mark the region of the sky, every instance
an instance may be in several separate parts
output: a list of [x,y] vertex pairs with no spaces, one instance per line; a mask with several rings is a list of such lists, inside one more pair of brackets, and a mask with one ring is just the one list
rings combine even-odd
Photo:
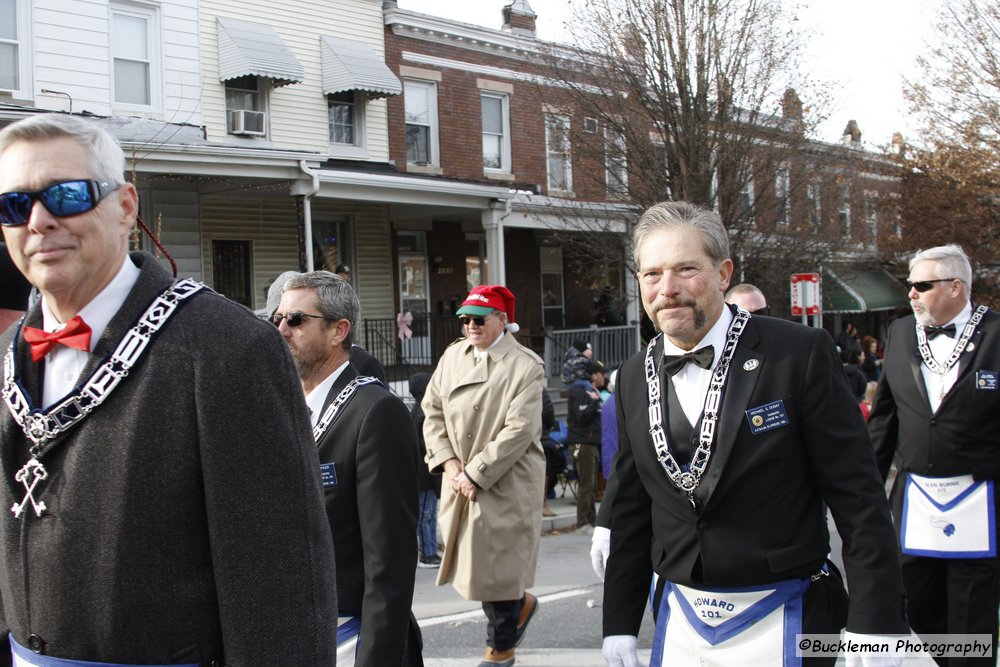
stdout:
[[[894,131],[901,131],[906,139],[913,140],[916,122],[908,115],[902,92],[903,77],[913,79],[919,74],[914,61],[932,40],[936,9],[943,0],[797,0],[795,11],[801,28],[809,32],[805,57],[807,70],[832,83],[833,100],[828,120],[818,127],[817,139],[838,142],[849,120],[856,119],[862,132],[862,142],[871,149],[889,145]],[[491,28],[501,28],[501,8],[511,0],[397,0],[400,8],[448,18]],[[539,39],[566,41],[564,23],[569,15],[568,7],[585,0],[528,0],[537,17],[536,24]]]

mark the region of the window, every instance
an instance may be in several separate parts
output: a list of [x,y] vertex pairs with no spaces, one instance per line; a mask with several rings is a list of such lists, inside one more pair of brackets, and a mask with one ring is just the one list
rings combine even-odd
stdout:
[[570,119],[566,116],[555,114],[547,114],[545,119],[546,127],[546,138],[548,185],[548,190],[572,191],[572,171],[569,134],[570,126]]
[[[312,249],[314,270],[323,270],[333,272],[337,265],[344,264],[355,267],[354,254],[353,226],[349,215],[324,215],[315,211],[312,226],[313,247]],[[352,280],[357,280],[357,271],[353,271]]]
[[267,130],[266,115],[266,80],[251,75],[231,79],[225,82],[226,95],[227,129],[229,134],[239,135],[262,136],[266,135]]
[[540,248],[540,262],[541,296],[543,315],[543,325],[559,328],[565,326],[565,304],[562,247],[544,246]]
[[749,174],[744,177],[738,195],[738,215],[741,222],[752,224],[754,219],[754,206],[755,200],[753,175]]
[[363,144],[362,137],[362,123],[364,102],[355,91],[347,91],[339,93],[328,95],[328,113],[329,135],[331,143],[353,146],[359,146]]
[[817,183],[811,183],[806,186],[806,203],[808,219],[810,226],[813,231],[818,231],[821,225],[821,186]]
[[20,89],[20,66],[19,55],[20,47],[18,18],[20,13],[18,4],[18,0],[0,0],[0,89],[15,90]]
[[779,225],[787,225],[789,221],[789,193],[790,185],[788,168],[783,167],[776,169],[775,178],[775,194],[776,220]]
[[628,192],[627,148],[625,138],[621,133],[616,131],[612,128],[606,128],[605,135],[605,159],[606,183],[608,198],[622,200],[627,199]]
[[851,215],[850,188],[846,185],[842,185],[839,192],[838,215],[839,223],[843,234],[849,241],[851,234]]
[[154,9],[129,5],[112,5],[111,44],[113,71],[113,100],[118,104],[150,107],[156,104],[156,91],[158,84],[158,76],[156,64],[157,49],[154,37],[156,33],[156,13]]
[[483,165],[486,171],[509,173],[511,170],[508,96],[501,94],[481,92],[482,125]]
[[436,84],[432,82],[407,80],[404,83],[404,98],[407,150],[407,162],[414,165],[429,166],[438,164],[437,147],[437,105]]
[[488,257],[486,250],[485,234],[466,234],[465,239],[466,271],[466,289],[470,290],[474,287],[489,283]]
[[874,244],[876,240],[877,230],[877,200],[878,196],[876,192],[866,192],[864,200],[865,211],[864,213],[868,236],[868,240],[870,244]]

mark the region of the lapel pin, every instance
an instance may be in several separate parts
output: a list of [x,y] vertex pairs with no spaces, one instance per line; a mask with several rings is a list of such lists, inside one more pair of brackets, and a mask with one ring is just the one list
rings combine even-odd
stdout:
[[975,343],[970,342],[967,346],[965,350],[970,352],[974,350],[975,348]]
[[756,359],[750,359],[743,364],[743,370],[748,371],[752,371],[756,369],[759,365],[759,361]]

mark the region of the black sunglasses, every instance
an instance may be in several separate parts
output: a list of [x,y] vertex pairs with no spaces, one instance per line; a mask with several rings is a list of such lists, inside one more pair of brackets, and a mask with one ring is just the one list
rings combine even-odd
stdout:
[[483,326],[488,316],[478,317],[461,316],[459,319],[463,326],[467,326],[471,323],[475,323],[478,326]]
[[912,282],[908,280],[904,281],[908,289],[915,289],[917,292],[922,293],[929,291],[934,287],[934,283],[943,282],[950,282],[958,279],[955,278],[951,278],[949,279],[939,279],[919,281]]
[[271,321],[275,326],[279,326],[284,320],[290,328],[295,328],[303,324],[305,318],[320,319],[326,319],[325,316],[308,314],[296,311],[285,315],[275,313],[272,317]]
[[18,192],[8,192],[0,194],[0,223],[4,226],[17,226],[25,224],[30,216],[34,202],[38,200],[51,215],[58,217],[67,217],[81,214],[90,211],[96,207],[102,199],[119,188],[120,184],[105,181],[80,179],[60,182],[38,190]]

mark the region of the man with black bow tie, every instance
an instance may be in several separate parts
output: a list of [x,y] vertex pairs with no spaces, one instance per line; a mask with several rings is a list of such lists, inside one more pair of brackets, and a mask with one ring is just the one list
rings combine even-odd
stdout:
[[[850,633],[867,634],[906,634],[899,567],[889,511],[861,415],[849,391],[827,333],[771,318],[756,318],[722,301],[733,271],[727,235],[717,214],[683,202],[653,205],[640,219],[632,239],[645,312],[663,333],[620,369],[618,383],[619,452],[613,473],[618,482],[611,509],[611,543],[604,589],[604,657],[609,665],[636,665],[636,638],[654,570],[665,583],[653,601],[658,614],[650,666],[697,664],[798,665],[793,638],[798,633],[839,633],[845,622]],[[849,606],[840,575],[826,559],[829,549],[824,503],[830,507],[845,544],[844,554],[852,596]],[[809,664],[833,664],[833,657]]]
[[[1000,474],[1000,345],[995,344],[1000,324],[996,311],[970,303],[972,272],[970,262],[960,246],[946,245],[917,252],[909,262],[909,294],[913,315],[894,320],[887,335],[883,370],[868,425],[882,476],[886,478],[895,455],[900,467],[890,498],[900,535],[903,576],[911,625],[916,633],[991,633],[996,654],[1000,589],[1000,564],[996,554],[997,510],[994,481]],[[995,664],[995,658],[966,661],[952,658],[939,664]]]

